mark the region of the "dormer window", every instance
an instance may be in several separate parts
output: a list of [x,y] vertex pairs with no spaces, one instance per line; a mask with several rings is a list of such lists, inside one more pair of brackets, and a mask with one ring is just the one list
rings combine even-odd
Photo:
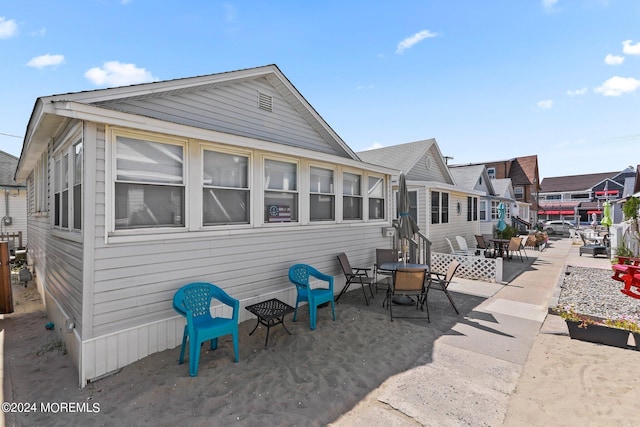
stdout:
[[495,179],[496,177],[496,172],[495,168],[487,168],[487,173],[490,179]]

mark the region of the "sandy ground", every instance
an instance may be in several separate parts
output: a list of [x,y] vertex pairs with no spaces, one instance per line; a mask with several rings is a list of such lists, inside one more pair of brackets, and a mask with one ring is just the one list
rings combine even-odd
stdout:
[[[126,367],[116,374],[94,382],[82,389],[78,386],[77,373],[55,333],[46,329],[47,319],[39,296],[31,283],[28,287],[13,286],[14,313],[0,316],[0,346],[2,357],[3,402],[34,405],[36,410],[3,413],[0,419],[6,426],[167,426],[182,425],[205,426],[322,426],[334,423],[359,404],[367,404],[368,396],[395,375],[423,371],[431,365],[437,339],[449,335],[458,321],[471,313],[485,298],[456,292],[455,298],[462,315],[456,316],[445,297],[438,292],[430,300],[432,321],[429,325],[423,320],[406,320],[390,322],[380,294],[366,307],[359,288],[345,295],[336,306],[338,320],[332,323],[329,309],[320,309],[317,331],[309,331],[307,313],[302,309],[297,322],[286,319],[291,336],[279,326],[272,329],[268,348],[264,348],[265,328],[260,327],[254,335],[247,336],[256,323],[248,320],[240,325],[240,363],[233,363],[230,339],[221,339],[219,349],[213,352],[203,348],[198,378],[188,377],[188,364],[178,365],[179,348],[155,354]],[[639,381],[634,369],[640,359],[640,352],[571,340],[557,323],[557,316],[549,316],[544,324],[556,322],[536,336],[516,387],[509,394],[504,426],[585,426],[636,425],[635,415],[640,399]],[[409,381],[426,381],[434,393],[442,385],[420,376]],[[396,425],[421,425],[416,419],[407,417]],[[49,413],[42,412],[42,404],[49,405]],[[72,409],[64,409],[64,404],[77,405]]]

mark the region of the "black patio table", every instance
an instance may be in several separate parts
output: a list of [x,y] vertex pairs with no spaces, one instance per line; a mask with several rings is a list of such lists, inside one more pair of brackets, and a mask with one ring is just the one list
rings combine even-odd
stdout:
[[281,324],[287,333],[291,336],[291,332],[286,327],[284,323],[284,315],[291,313],[295,310],[295,308],[275,298],[273,298],[268,300],[254,304],[245,307],[246,310],[257,316],[257,323],[253,330],[248,335],[252,335],[260,324],[261,324],[267,327],[267,332],[265,342],[265,347],[267,347],[269,335],[270,327]]

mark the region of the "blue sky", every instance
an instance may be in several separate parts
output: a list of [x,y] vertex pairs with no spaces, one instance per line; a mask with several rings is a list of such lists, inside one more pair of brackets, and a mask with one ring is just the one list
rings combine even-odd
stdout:
[[130,84],[203,75],[275,63],[316,110],[355,152],[436,137],[443,155],[453,157],[452,164],[483,162],[537,154],[541,177],[616,171],[640,164],[640,0],[477,0],[363,1],[357,0],[299,1],[252,1],[64,0],[3,1],[0,7],[0,149],[19,157],[24,132],[37,97]]

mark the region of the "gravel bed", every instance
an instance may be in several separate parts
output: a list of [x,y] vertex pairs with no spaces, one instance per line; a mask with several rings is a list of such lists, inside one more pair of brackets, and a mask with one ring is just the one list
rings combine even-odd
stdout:
[[573,305],[576,312],[600,318],[613,318],[623,315],[640,315],[640,300],[626,295],[621,292],[625,284],[611,279],[612,271],[604,269],[568,266],[566,271],[558,301],[559,305]]

